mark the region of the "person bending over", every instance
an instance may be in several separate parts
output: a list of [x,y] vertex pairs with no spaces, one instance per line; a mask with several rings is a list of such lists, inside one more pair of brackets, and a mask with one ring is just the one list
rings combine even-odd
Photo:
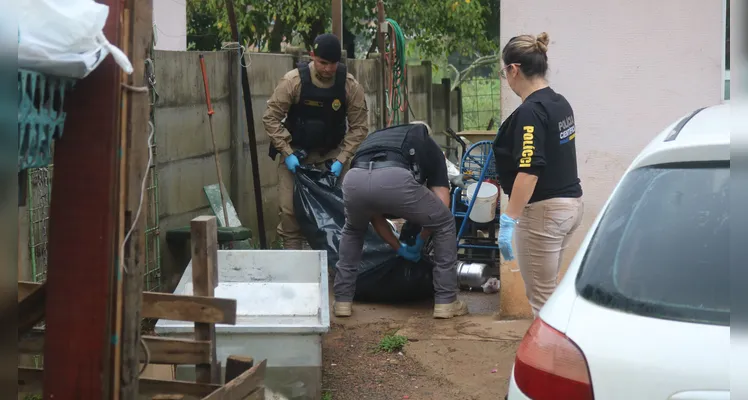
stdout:
[[[439,147],[430,136],[430,128],[421,122],[404,125],[394,126],[371,133],[362,143],[352,161],[352,167],[343,180],[342,187],[344,200],[345,222],[339,247],[339,260],[336,265],[337,273],[335,277],[333,311],[335,316],[346,317],[351,315],[358,267],[361,260],[364,236],[370,222],[378,234],[402,257],[413,262],[418,262],[424,241],[432,234],[434,245],[434,259],[433,282],[435,293],[434,318],[450,318],[468,313],[467,305],[458,299],[457,252],[455,220],[449,209],[449,182],[444,156]],[[411,248],[398,240],[388,223],[386,218],[401,218],[421,226],[422,230]]]

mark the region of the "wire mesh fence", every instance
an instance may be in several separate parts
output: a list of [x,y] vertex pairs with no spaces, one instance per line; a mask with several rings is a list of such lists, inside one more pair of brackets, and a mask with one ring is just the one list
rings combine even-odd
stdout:
[[461,84],[462,98],[462,108],[463,130],[480,130],[495,129],[500,121],[500,80],[486,77],[476,76],[465,81]]
[[465,58],[457,58],[452,60],[454,70],[460,71],[460,75],[464,75],[464,79],[460,85],[461,94],[462,122],[461,129],[466,130],[494,130],[500,122],[500,104],[501,85],[498,73],[498,63],[481,64],[481,59]]
[[[49,213],[51,201],[53,165],[45,167],[27,169],[27,194],[29,237],[28,242],[29,259],[32,279],[36,282],[42,282],[46,280],[48,265],[48,237],[50,217]],[[146,199],[148,203],[147,210],[145,269],[143,273],[144,285],[144,291],[159,291],[161,287],[161,251],[159,239],[158,196],[158,181],[155,167],[151,166],[149,173],[149,182],[147,188]],[[151,151],[156,151],[154,146]]]
[[[144,290],[149,291],[159,291],[161,288],[161,273],[159,208],[158,187],[158,179],[155,166],[152,165],[149,169],[149,180],[146,193],[148,205],[147,209],[145,239],[146,244],[145,251]],[[154,155],[154,160],[156,149],[155,144],[150,148]]]
[[[45,167],[27,169],[27,206],[29,235],[28,240],[28,245],[31,279],[35,282],[42,282],[46,280],[48,265],[48,243],[49,215],[51,195],[51,188],[53,165]],[[32,360],[36,368],[43,368],[43,355],[33,355]],[[42,320],[35,328],[43,329],[46,324]]]
[[36,282],[43,282],[46,278],[48,263],[48,254],[47,249],[49,221],[49,210],[51,194],[51,188],[53,165],[46,167],[28,169],[27,180],[28,178],[27,187],[28,191],[27,195],[29,231],[29,256],[32,279]]

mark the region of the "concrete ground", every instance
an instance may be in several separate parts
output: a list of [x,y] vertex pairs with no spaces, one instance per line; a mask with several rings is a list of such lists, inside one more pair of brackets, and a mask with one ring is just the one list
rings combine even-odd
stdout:
[[[505,395],[515,353],[519,343],[530,324],[530,320],[498,321],[495,315],[498,308],[499,294],[487,294],[480,292],[462,292],[459,297],[468,303],[471,314],[449,320],[434,320],[431,316],[433,304],[429,301],[399,305],[354,304],[354,315],[349,318],[331,317],[331,331],[323,340],[323,400],[393,399],[476,400],[501,399]],[[395,333],[407,337],[408,341],[400,353],[384,353],[376,350],[379,341],[386,335]]]

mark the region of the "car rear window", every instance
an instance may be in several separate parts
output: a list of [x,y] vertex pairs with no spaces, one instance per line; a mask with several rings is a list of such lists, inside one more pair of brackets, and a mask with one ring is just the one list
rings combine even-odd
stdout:
[[649,317],[717,325],[730,325],[729,254],[729,162],[658,165],[631,171],[623,180],[595,232],[583,260],[576,282],[577,291],[584,298],[605,307]]

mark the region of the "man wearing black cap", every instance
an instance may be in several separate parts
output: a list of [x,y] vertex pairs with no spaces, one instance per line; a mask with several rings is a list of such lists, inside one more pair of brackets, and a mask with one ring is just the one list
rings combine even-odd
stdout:
[[279,153],[282,159],[278,166],[279,182],[279,214],[280,220],[277,231],[286,249],[301,249],[304,238],[296,220],[293,203],[294,174],[299,164],[310,164],[320,168],[327,168],[340,178],[353,155],[368,133],[368,112],[363,89],[353,76],[347,73],[346,65],[339,63],[342,55],[340,40],[332,34],[322,34],[315,39],[311,54],[312,62],[300,63],[297,68],[289,72],[282,78],[268,102],[263,118],[264,127],[271,140],[269,156],[274,160]]

